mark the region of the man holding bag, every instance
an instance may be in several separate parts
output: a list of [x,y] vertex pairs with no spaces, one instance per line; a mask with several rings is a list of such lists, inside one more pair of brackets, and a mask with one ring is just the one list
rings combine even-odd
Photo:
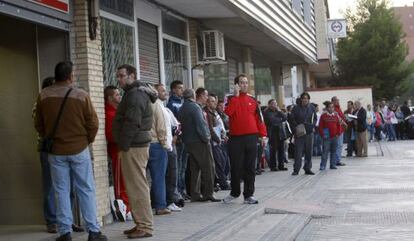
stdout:
[[294,155],[294,170],[291,175],[298,175],[300,169],[302,165],[302,160],[303,154],[305,157],[304,169],[306,175],[313,175],[315,174],[311,171],[312,165],[313,135],[314,129],[317,119],[315,108],[310,102],[309,104],[310,96],[306,91],[300,95],[300,103],[293,108],[290,117],[290,122],[293,129],[294,135],[295,154]]

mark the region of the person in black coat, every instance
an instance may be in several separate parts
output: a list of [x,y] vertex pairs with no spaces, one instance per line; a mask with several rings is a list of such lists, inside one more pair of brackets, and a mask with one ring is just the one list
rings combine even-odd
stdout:
[[[278,107],[275,99],[268,100],[268,108],[264,112],[264,118],[268,132],[270,152],[270,156],[269,165],[271,171],[280,171],[278,170],[284,171],[288,170],[284,165],[285,156],[284,145],[284,141],[286,138],[285,127],[287,119],[286,115],[280,111]],[[276,166],[276,152],[277,154],[277,160],[278,166]]]
[[356,144],[357,156],[360,157],[367,157],[368,152],[368,148],[367,144],[368,140],[367,133],[367,125],[366,118],[367,114],[366,110],[362,107],[360,102],[359,101],[355,101],[355,109],[353,113],[353,115],[357,116],[357,120],[354,120],[354,125],[356,136]]

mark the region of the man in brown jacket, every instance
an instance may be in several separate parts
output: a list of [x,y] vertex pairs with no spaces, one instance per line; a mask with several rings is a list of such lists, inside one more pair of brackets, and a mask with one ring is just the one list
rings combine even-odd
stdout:
[[[35,127],[39,134],[43,139],[48,138],[53,138],[53,146],[49,154],[50,170],[57,199],[57,217],[58,231],[60,235],[56,240],[60,241],[71,240],[72,225],[73,221],[70,198],[71,182],[71,174],[73,177],[73,183],[87,229],[89,232],[89,236],[88,240],[107,240],[105,236],[100,233],[100,229],[97,219],[96,211],[95,188],[91,159],[88,145],[93,142],[98,130],[98,118],[87,92],[72,86],[74,80],[72,63],[67,61],[58,63],[55,68],[55,84],[42,90],[37,100],[37,106],[35,118]],[[59,123],[55,124],[65,96],[67,97]],[[55,125],[57,126],[54,132]]]

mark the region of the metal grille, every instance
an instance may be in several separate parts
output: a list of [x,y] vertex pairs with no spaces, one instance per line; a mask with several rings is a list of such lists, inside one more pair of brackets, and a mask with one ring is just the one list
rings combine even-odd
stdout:
[[159,58],[158,32],[157,26],[151,24],[141,20],[138,20],[139,52],[140,76],[140,80],[144,82],[151,83],[160,83]]
[[166,82],[166,86],[169,86],[171,82],[175,80],[179,80],[185,83],[189,83],[188,78],[188,71],[187,65],[188,61],[187,56],[187,47],[183,45],[164,39],[164,62]]
[[129,26],[124,25],[120,23],[109,20],[110,19],[101,18],[102,54],[103,62],[104,86],[112,85],[117,86],[118,84],[116,77],[116,73],[117,67],[123,64],[129,64],[134,65],[134,56],[133,33],[133,28]]

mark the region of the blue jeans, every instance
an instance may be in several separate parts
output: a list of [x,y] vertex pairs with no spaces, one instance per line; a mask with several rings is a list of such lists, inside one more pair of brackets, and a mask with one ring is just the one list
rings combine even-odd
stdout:
[[185,175],[187,167],[187,163],[188,155],[185,149],[184,143],[180,142],[182,143],[177,143],[176,147],[177,149],[177,170],[178,174],[177,183],[177,187],[178,191],[182,194],[186,194],[186,188]]
[[96,199],[94,178],[92,170],[92,161],[90,156],[89,147],[79,153],[74,155],[59,155],[49,154],[49,160],[53,186],[54,187],[57,201],[57,222],[59,234],[62,235],[72,231],[73,216],[72,216],[70,192],[71,190],[71,174],[73,178],[73,187],[78,197],[81,211],[88,231],[99,232],[99,225],[97,221],[96,203]]
[[47,225],[57,224],[56,223],[56,213],[55,194],[52,183],[52,180],[50,171],[50,167],[48,159],[48,153],[42,152],[40,152],[40,156],[42,176],[43,196],[43,214]]
[[152,207],[156,209],[156,210],[163,209],[167,208],[166,195],[166,184],[165,180],[168,163],[167,150],[163,148],[160,143],[150,143],[149,154],[148,169],[149,167],[152,182],[151,185],[151,197]]
[[369,132],[369,137],[368,141],[372,141],[374,139],[375,129],[375,125],[373,122],[372,124],[367,126],[368,134]]
[[335,154],[336,160],[336,164],[340,163],[341,161],[343,147],[344,137],[344,133],[340,134],[337,138],[337,146]]
[[318,132],[315,132],[314,135],[313,152],[313,156],[320,156],[322,153],[322,138]]
[[390,141],[394,141],[396,140],[396,136],[395,129],[393,124],[386,124],[386,126],[385,124],[388,136],[388,140]]
[[320,170],[324,170],[326,168],[327,158],[328,160],[328,155],[330,152],[330,166],[331,168],[336,167],[336,154],[338,141],[338,137],[334,137],[332,138],[324,138],[323,141],[323,151],[321,159],[320,168]]

